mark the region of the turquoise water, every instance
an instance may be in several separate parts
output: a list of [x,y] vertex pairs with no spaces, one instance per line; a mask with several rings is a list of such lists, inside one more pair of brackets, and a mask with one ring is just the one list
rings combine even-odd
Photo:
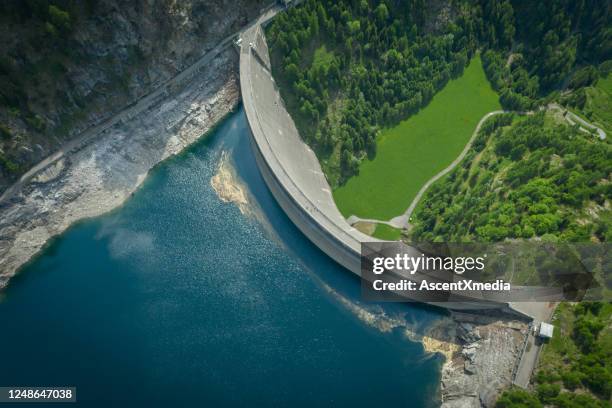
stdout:
[[[250,152],[245,114],[239,109],[214,132],[183,155],[171,159],[156,168],[144,184],[123,207],[107,215],[79,223],[57,239],[13,280],[0,304],[0,386],[77,386],[78,406],[284,406],[343,405],[362,406],[399,405],[418,408],[435,405],[441,358],[425,354],[420,344],[407,340],[401,326],[389,331],[379,329],[388,318],[425,322],[439,317],[436,311],[405,305],[361,305],[359,281],[320,252],[288,220],[265,187]],[[252,215],[243,215],[235,205],[221,202],[209,184],[225,151],[250,192]],[[357,312],[374,311],[376,318],[368,323]]]

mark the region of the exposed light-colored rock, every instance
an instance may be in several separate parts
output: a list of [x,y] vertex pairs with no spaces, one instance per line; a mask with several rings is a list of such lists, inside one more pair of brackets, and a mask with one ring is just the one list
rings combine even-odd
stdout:
[[451,359],[447,359],[442,369],[441,388],[442,408],[468,408],[493,407],[497,398],[503,390],[511,385],[513,371],[518,361],[522,344],[528,329],[527,324],[519,321],[494,320],[478,323],[470,323],[458,321],[456,335],[453,343],[457,344],[459,350]]
[[155,104],[151,108],[113,128],[95,141],[46,169],[34,180],[24,187],[19,194],[0,208],[0,288],[6,285],[18,268],[36,254],[49,239],[63,232],[72,224],[81,219],[100,215],[122,204],[142,183],[150,169],[164,159],[179,152],[197,140],[227,114],[239,102],[239,91],[237,75],[237,58],[232,50],[227,50],[212,61],[209,68],[186,83],[183,90]]

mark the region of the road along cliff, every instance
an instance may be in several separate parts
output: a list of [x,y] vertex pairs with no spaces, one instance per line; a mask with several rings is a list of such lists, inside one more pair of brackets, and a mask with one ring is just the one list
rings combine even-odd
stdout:
[[271,0],[133,0],[128,2],[117,0],[82,1],[0,1],[0,41],[3,45],[0,49],[0,193],[33,166],[94,126],[104,122],[161,87],[218,45],[224,38],[235,33],[256,17]]
[[205,69],[197,71],[171,97],[159,99],[146,110],[132,117],[127,117],[106,131],[93,142],[69,152],[40,171],[10,199],[0,205],[0,288],[4,287],[20,266],[38,252],[49,239],[61,233],[78,220],[99,215],[120,206],[144,180],[149,170],[162,160],[181,151],[208,131],[237,105],[240,98],[237,73],[237,58],[233,50],[228,49],[209,61]]

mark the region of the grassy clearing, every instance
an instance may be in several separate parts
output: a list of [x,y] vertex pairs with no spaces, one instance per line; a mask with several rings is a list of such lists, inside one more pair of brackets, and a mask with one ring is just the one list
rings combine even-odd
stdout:
[[604,129],[608,133],[612,131],[612,74],[608,74],[605,78],[600,78],[595,86],[586,88],[585,90],[587,97],[586,103],[583,111],[588,120],[591,120]]
[[377,224],[374,233],[370,235],[376,238],[384,240],[395,241],[400,240],[401,236],[401,230],[384,224]]
[[377,153],[374,160],[364,160],[359,169],[359,174],[334,191],[334,198],[341,212],[347,217],[353,214],[361,217],[387,220],[402,213],[408,206],[422,185],[430,178],[450,164],[461,152],[475,129],[478,122],[486,113],[500,108],[498,97],[486,79],[479,56],[476,56],[460,78],[450,81],[444,89],[434,96],[430,104],[417,114],[394,127],[384,131],[377,141]]

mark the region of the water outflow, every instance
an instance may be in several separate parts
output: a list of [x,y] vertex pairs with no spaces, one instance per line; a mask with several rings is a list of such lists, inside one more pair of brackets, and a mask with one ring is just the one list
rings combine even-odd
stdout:
[[[250,149],[245,115],[241,109],[225,121],[215,132],[183,154],[169,160],[153,170],[141,189],[121,208],[109,214],[79,223],[53,242],[11,282],[0,303],[0,386],[77,386],[78,406],[302,406],[325,405],[378,406],[382,404],[421,407],[435,404],[441,359],[424,353],[421,344],[409,341],[400,327],[379,322],[391,313],[406,321],[428,322],[439,317],[434,311],[403,305],[378,306],[361,304],[358,280],[325,256],[296,229],[274,201],[259,174]],[[248,201],[240,206],[220,200],[211,183],[223,156],[233,164],[235,175],[221,180],[239,181]],[[361,313],[375,307],[376,313]]]

